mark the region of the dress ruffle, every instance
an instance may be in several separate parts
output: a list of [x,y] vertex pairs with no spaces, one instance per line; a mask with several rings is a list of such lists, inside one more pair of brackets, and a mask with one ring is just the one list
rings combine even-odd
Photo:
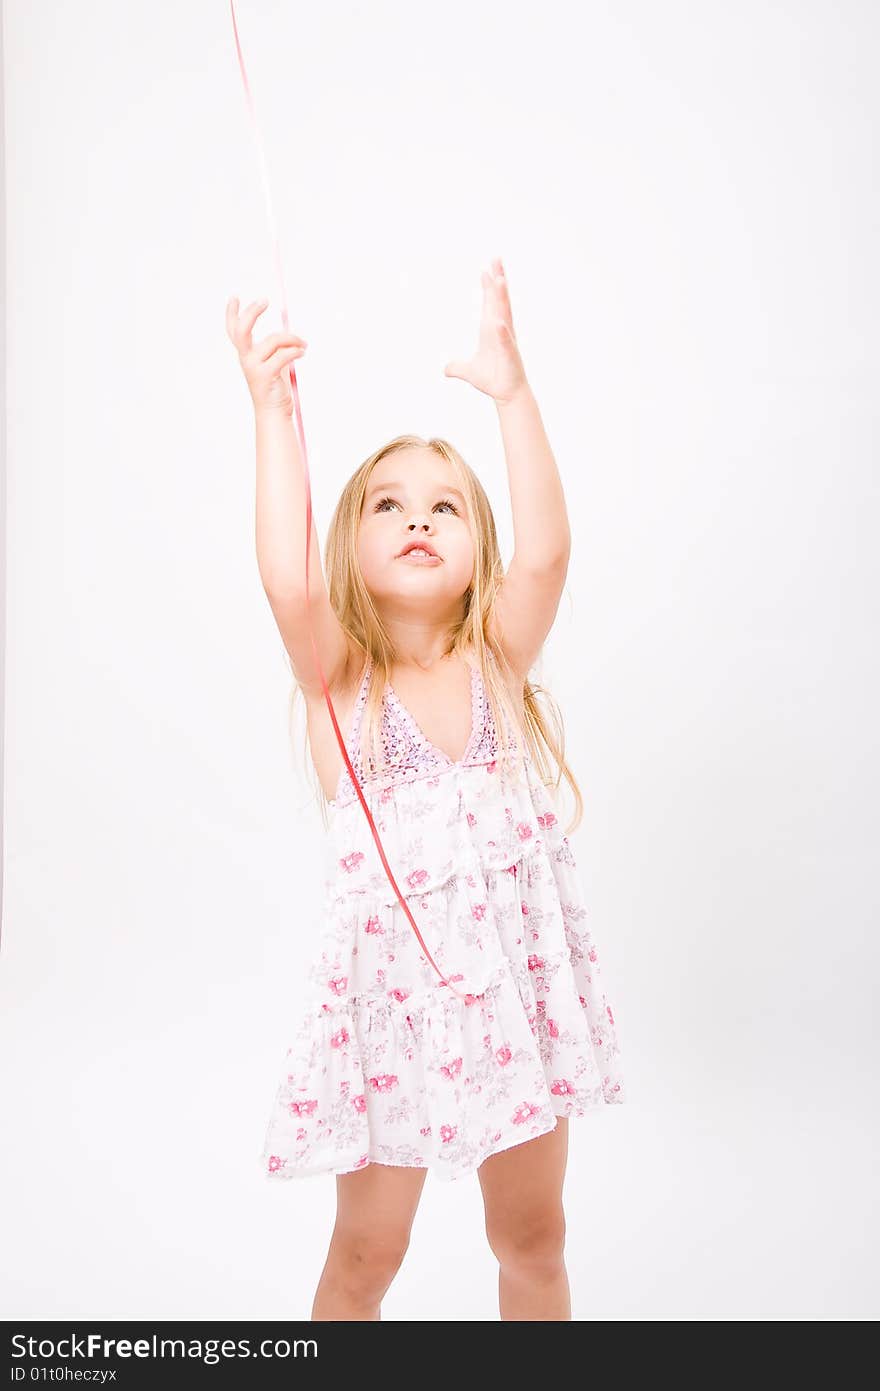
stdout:
[[453,766],[408,780],[363,786],[392,873],[433,959],[468,1002],[451,993],[425,955],[388,879],[359,800],[337,804],[327,838],[324,913],[309,965],[307,998],[273,1104],[260,1162],[274,1179],[350,1172],[371,1163],[432,1168],[442,1178],[455,1179],[474,1171],[485,1157],[553,1129],[559,1116],[576,1117],[625,1099],[615,1021],[602,984],[574,855],[555,815],[553,797],[527,761],[518,778],[503,772],[501,763]]

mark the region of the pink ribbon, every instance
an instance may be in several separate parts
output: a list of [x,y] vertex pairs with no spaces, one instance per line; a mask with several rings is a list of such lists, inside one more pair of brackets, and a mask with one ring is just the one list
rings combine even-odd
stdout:
[[[427,958],[444,983],[466,1004],[471,1004],[480,997],[458,991],[443,975],[431,956],[392,873],[379,838],[374,821],[363,795],[362,789],[349,758],[344,738],[340,730],[319,658],[312,627],[309,601],[309,558],[312,522],[312,505],[307,454],[295,368],[293,361],[288,366],[296,424],[304,466],[307,523],[305,569],[308,626],[312,649],[330,719],[348,772],[367,819],[383,865],[393,888]],[[259,158],[270,231],[274,244],[276,269],[281,293],[281,316],[285,332],[289,333],[287,302],[277,234],[275,228],[264,150],[245,66],[235,18],[234,3],[230,0],[234,36],[243,83],[253,125]]]

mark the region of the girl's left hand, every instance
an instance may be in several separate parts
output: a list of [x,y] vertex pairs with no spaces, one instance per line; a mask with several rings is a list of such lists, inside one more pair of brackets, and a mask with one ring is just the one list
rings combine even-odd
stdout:
[[508,287],[501,260],[497,258],[492,261],[492,275],[482,272],[483,303],[477,352],[469,361],[452,361],[445,366],[445,375],[465,380],[500,403],[508,401],[528,384],[514,334]]

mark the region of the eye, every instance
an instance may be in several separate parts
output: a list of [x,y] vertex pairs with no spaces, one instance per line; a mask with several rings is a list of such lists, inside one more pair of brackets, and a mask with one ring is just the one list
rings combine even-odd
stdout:
[[[384,509],[385,504],[398,505],[394,499],[386,496],[380,499],[374,506],[374,512],[378,512]],[[458,510],[454,503],[449,499],[441,499],[434,507],[450,507],[454,513],[458,516]]]

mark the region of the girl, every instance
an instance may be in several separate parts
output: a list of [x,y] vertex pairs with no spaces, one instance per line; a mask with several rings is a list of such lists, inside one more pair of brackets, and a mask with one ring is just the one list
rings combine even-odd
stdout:
[[[476,1172],[482,1187],[488,1240],[498,1262],[501,1319],[571,1319],[564,1247],[563,1185],[570,1119],[624,1099],[613,1015],[601,985],[575,859],[553,809],[561,773],[569,780],[581,821],[581,794],[528,677],[553,622],[567,573],[570,534],[562,485],[517,348],[504,269],[498,259],[482,277],[483,307],[478,349],[470,361],[447,364],[445,374],[468,382],[496,402],[508,468],[515,538],[513,559],[504,571],[488,495],[460,454],[444,440],[401,435],[370,455],[345,484],[326,538],[326,583],[313,527],[309,564],[310,612],[305,598],[305,474],[293,420],[288,364],[306,350],[304,339],[276,332],[254,345],[251,331],[267,304],[227,305],[227,324],[255,406],[257,459],[256,540],[260,576],[306,704],[310,751],[326,806],[325,912],[310,931],[309,994],[285,1061],[260,1158],[271,1179],[336,1174],[337,1217],[311,1320],[378,1320],[381,1301],[403,1259],[427,1170],[451,1180]],[[314,658],[309,620],[340,728],[391,871],[439,971],[428,961],[390,881],[334,734]]]

